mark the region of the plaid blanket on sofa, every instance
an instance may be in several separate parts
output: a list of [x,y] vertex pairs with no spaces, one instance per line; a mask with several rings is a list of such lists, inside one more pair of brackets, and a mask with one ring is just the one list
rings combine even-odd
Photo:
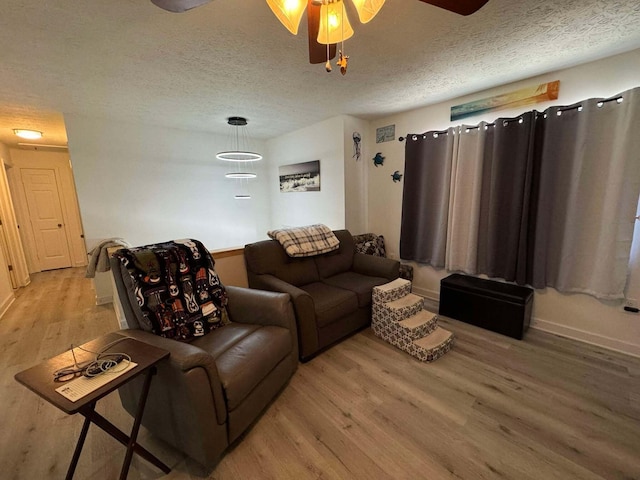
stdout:
[[274,230],[267,232],[268,236],[280,243],[290,257],[305,257],[317,255],[329,252],[338,249],[340,242],[330,228],[325,225],[319,224],[307,226],[287,229]]

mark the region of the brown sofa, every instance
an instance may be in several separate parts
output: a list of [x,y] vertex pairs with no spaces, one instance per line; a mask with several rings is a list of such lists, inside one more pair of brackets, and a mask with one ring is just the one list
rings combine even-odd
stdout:
[[294,306],[298,331],[298,343],[300,359],[306,362],[320,351],[348,335],[370,324],[371,318],[371,293],[374,286],[383,284],[399,277],[399,261],[356,253],[353,237],[347,230],[334,231],[340,242],[339,250],[307,258],[293,258],[288,256],[280,244],[273,239],[245,245],[245,256],[249,286],[256,289],[284,292],[290,294]]
[[[142,423],[151,432],[206,467],[212,467],[219,457],[256,419],[288,382],[298,365],[297,337],[294,314],[289,295],[230,286],[226,288],[228,296],[227,311],[232,322],[188,343],[161,337],[140,329],[136,301],[131,289],[131,281],[126,270],[117,259],[111,258],[110,263],[120,301],[130,329],[119,331],[121,335],[128,336],[170,351],[170,357],[158,365],[158,371],[152,382]],[[135,415],[142,386],[142,376],[118,389],[122,404],[130,414]]]

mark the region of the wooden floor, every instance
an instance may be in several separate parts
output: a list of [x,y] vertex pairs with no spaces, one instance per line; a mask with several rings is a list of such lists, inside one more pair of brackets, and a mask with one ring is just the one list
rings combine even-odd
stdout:
[[[529,331],[525,340],[521,342],[445,318],[441,323],[457,334],[454,350],[432,364],[424,364],[377,339],[370,330],[361,332],[300,367],[289,385],[239,444],[229,451],[212,472],[204,472],[195,464],[143,431],[139,441],[171,466],[172,473],[165,476],[144,461],[134,457],[130,479],[430,479],[581,479],[640,479],[640,360],[536,331]],[[95,307],[91,281],[84,278],[82,269],[69,269],[32,275],[32,285],[18,292],[17,300],[0,322],[0,479],[63,479],[83,420],[80,416],[67,416],[14,381],[13,374],[66,349],[118,328],[110,305]],[[107,480],[117,477],[125,449],[100,430],[92,426],[76,474],[77,479]],[[126,430],[132,423],[114,394],[99,402],[97,410]]]

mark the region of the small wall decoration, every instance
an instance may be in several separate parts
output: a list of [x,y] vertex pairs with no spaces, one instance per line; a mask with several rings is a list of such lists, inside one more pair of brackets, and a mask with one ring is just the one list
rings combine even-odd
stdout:
[[279,178],[280,192],[286,193],[295,192],[305,192],[320,191],[320,160],[279,166]]
[[395,125],[396,124],[382,127],[376,129],[376,143],[381,143],[391,141],[395,139]]
[[373,161],[375,166],[377,167],[384,164],[385,157],[383,156],[381,152],[377,152],[373,159]]
[[353,134],[354,150],[354,154],[352,158],[356,158],[356,161],[360,159],[361,155],[361,136],[359,132],[354,132]]
[[403,175],[397,170],[390,176],[393,178],[393,182],[395,183],[400,182]]
[[516,91],[463,104],[451,107],[451,121],[459,120],[479,113],[537,103],[557,99],[558,97],[560,80],[525,88]]

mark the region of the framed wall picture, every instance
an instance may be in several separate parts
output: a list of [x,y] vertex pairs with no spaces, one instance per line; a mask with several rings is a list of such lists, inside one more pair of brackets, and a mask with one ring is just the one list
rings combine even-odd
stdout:
[[395,139],[395,124],[391,125],[385,126],[376,129],[376,143],[381,143],[391,141]]
[[279,166],[279,178],[280,192],[284,193],[299,192],[307,192],[320,191],[320,160],[306,162]]

